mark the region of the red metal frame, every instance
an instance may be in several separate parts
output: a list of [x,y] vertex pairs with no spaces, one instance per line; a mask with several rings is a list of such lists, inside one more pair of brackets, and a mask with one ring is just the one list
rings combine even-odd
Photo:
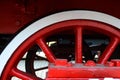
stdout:
[[120,18],[120,9],[119,5],[120,1],[118,0],[114,1],[112,0],[106,1],[108,0],[99,0],[101,1],[95,0],[68,0],[70,1],[66,0],[59,1],[53,0],[35,0],[10,0],[12,1],[7,0],[3,0],[1,1],[0,2],[0,11],[1,9],[0,18],[0,34],[12,34],[16,32],[20,29],[24,27],[28,24],[37,19],[51,14],[63,11],[70,10],[82,10],[80,9],[87,10],[91,10],[101,12],[112,15],[113,16]]
[[[108,64],[103,64],[105,65],[101,64],[97,64],[93,61],[88,61],[84,64],[72,64],[65,61],[67,60],[60,60],[65,63],[65,62],[67,63],[63,65],[63,63],[61,64],[59,60],[57,61],[57,59],[55,64],[50,64],[49,67],[48,76],[47,74],[48,80],[50,80],[48,79],[52,80],[52,78],[57,78],[55,79],[57,80],[58,77],[58,79],[67,78],[73,79],[76,78],[80,78],[78,79],[85,78],[89,79],[92,78],[106,78],[104,77],[119,78],[120,80],[120,60],[116,60],[112,61]],[[111,65],[112,63],[112,67]],[[57,63],[57,66],[56,64]]]

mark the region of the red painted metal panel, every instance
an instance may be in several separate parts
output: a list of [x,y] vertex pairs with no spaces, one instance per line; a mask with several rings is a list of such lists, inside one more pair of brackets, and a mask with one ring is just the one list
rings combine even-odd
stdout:
[[45,80],[120,80],[120,78],[48,78]]
[[[89,61],[84,64],[79,64],[81,63],[77,64],[67,63],[66,60],[56,60],[56,63],[54,64],[51,63],[49,66],[48,74],[47,76],[48,80],[52,80],[51,78],[61,79],[64,78],[69,78],[64,80],[69,80],[70,78],[70,80],[75,78],[76,80],[84,78],[88,79],[93,78],[101,78],[101,79],[106,77],[119,78],[120,78],[120,60],[113,60],[110,62],[104,65],[100,64],[95,64],[94,61]],[[65,64],[62,63],[61,65],[60,61],[64,62]],[[111,65],[112,63],[112,67]]]
[[26,25],[37,19],[48,15],[54,13],[67,10],[73,10],[80,9],[93,10],[103,12],[114,16],[120,18],[120,9],[119,4],[120,6],[120,2],[119,0],[113,1],[115,0],[68,0],[70,1],[66,0],[1,0],[0,3],[0,33],[3,34],[8,34],[17,32],[20,29]]

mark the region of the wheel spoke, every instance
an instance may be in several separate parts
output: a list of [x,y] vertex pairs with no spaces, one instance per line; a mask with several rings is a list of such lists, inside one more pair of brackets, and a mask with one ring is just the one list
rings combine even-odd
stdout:
[[35,69],[35,71],[44,70],[44,69],[48,69],[48,66],[44,67],[43,67]]
[[47,46],[46,42],[42,39],[38,39],[37,41],[36,39],[37,44],[38,44],[45,54],[47,58],[50,62],[55,62],[55,57],[52,53],[52,52],[48,46]]
[[75,57],[76,59],[76,63],[82,63],[82,27],[77,27],[75,31],[76,39],[76,47],[75,45],[76,49],[75,51],[76,51]]
[[[112,25],[106,24],[109,22],[104,23],[100,22],[99,21],[97,18],[88,20],[85,17],[85,20],[73,18],[72,17],[69,21],[69,15],[68,18],[63,20],[64,19],[60,20],[60,18],[58,21],[54,20],[56,18],[53,18],[53,23],[52,21],[46,25],[42,24],[39,28],[39,22],[37,22],[33,24],[24,30],[19,34],[17,35],[3,52],[2,54],[9,53],[9,56],[5,57],[5,56],[7,55],[2,55],[2,58],[6,57],[5,58],[4,60],[5,64],[2,65],[1,80],[8,80],[8,79],[16,77],[21,79],[24,80],[43,80],[41,77],[43,77],[41,74],[45,75],[44,80],[46,77],[50,78],[48,74],[47,75],[46,74],[46,72],[47,70],[49,74],[50,69],[48,69],[49,63],[58,64],[58,65],[59,66],[55,65],[57,67],[62,66],[63,66],[63,68],[67,66],[70,67],[70,71],[68,70],[69,73],[73,67],[73,74],[74,72],[74,66],[73,66],[65,61],[58,60],[58,62],[56,62],[56,58],[58,58],[54,56],[58,54],[52,52],[56,52],[49,47],[46,43],[45,38],[48,40],[52,41],[52,40],[57,42],[59,38],[55,36],[60,36],[64,35],[63,37],[67,38],[66,35],[67,34],[73,36],[75,34],[75,52],[74,52],[73,48],[74,49],[71,45],[72,43],[74,46],[74,42],[70,42],[73,41],[74,41],[72,37],[69,39],[71,40],[67,42],[65,39],[65,46],[63,45],[60,45],[63,48],[67,45],[68,45],[68,47],[65,49],[69,48],[68,50],[72,49],[73,50],[72,54],[73,53],[75,53],[75,61],[77,63],[81,63],[84,61],[82,58],[82,56],[84,56],[86,60],[85,59],[86,65],[84,66],[86,66],[84,70],[86,75],[87,72],[88,74],[89,75],[91,68],[88,67],[91,66],[91,61],[86,62],[89,60],[94,60],[94,54],[93,56],[90,49],[89,51],[89,45],[84,44],[83,34],[85,33],[85,35],[89,36],[88,34],[90,33],[90,37],[93,36],[93,37],[98,35],[99,36],[94,38],[97,38],[102,35],[103,36],[102,38],[107,39],[105,37],[112,39],[107,47],[103,53],[98,61],[98,63],[103,64],[105,64],[115,50],[117,46],[120,42],[120,35],[119,37],[120,32],[115,28],[113,28],[114,24],[110,23]],[[23,56],[28,50],[28,53],[26,58],[26,62],[25,66],[26,72],[24,72],[16,68],[16,67]],[[74,59],[74,54],[73,57],[69,56],[71,53],[69,54],[68,52],[64,52],[62,56],[62,54],[57,55],[61,58],[60,59],[68,58],[67,59],[72,62]],[[34,47],[34,44],[38,45],[45,55],[45,57],[41,56],[41,53],[39,56],[39,52],[37,56],[38,48]],[[41,21],[43,21],[49,19],[51,20],[52,17],[49,17],[41,19]],[[79,69],[79,71],[75,71],[75,76],[80,70],[80,74],[82,74],[83,69]],[[97,66],[92,66],[96,68],[96,72],[99,71],[99,68],[95,67],[100,65],[95,65]],[[74,74],[67,75],[66,71],[64,75],[68,76],[66,77],[72,77],[70,76]],[[108,76],[106,74],[104,77],[111,77],[112,76],[108,74]],[[60,70],[58,70],[58,74],[61,69],[64,73],[62,67],[60,67]],[[78,77],[86,78],[86,76],[79,76],[78,74]],[[59,45],[59,44],[56,46],[57,45],[52,45],[55,46],[56,48],[60,46]],[[36,60],[36,56],[41,60]],[[27,35],[23,36],[23,35],[28,32],[29,32]],[[100,72],[99,72],[99,75],[104,74]],[[104,76],[99,76],[97,75],[100,78],[104,78],[102,77]],[[71,44],[70,45],[70,48],[69,45],[67,43],[66,45],[66,42]],[[93,61],[92,62],[92,64],[96,64]],[[78,65],[77,68],[82,67]],[[92,75],[91,75],[90,77],[96,77]],[[109,72],[113,72],[112,70],[108,71]],[[51,39],[50,38],[54,37],[55,38]],[[36,77],[38,76],[41,78],[38,78]],[[73,32],[72,28],[73,30],[74,28],[74,33]],[[39,71],[40,73],[40,75],[36,75],[39,74]],[[21,39],[21,36],[22,37],[24,38]],[[21,40],[17,40],[20,38]],[[59,48],[57,50],[60,51]],[[113,69],[115,67],[114,65]],[[41,27],[46,27],[44,28]],[[67,54],[67,58],[66,56]],[[38,62],[38,66],[37,64]]]
[[103,64],[105,64],[112,54],[113,52],[116,48],[119,42],[119,39],[117,38],[113,38],[112,40],[103,53],[100,58],[98,62],[98,63]]
[[15,68],[14,67],[11,71],[11,74],[14,76],[19,78],[23,80],[43,80],[39,78],[38,78],[33,75],[31,75],[27,73],[21,71]]

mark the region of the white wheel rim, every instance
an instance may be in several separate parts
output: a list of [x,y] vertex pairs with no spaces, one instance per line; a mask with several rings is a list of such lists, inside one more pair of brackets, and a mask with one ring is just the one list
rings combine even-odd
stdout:
[[103,13],[92,11],[80,10],[77,10],[73,11],[67,11],[58,13],[42,18],[30,25],[18,34],[8,45],[1,54],[0,57],[0,64],[1,62],[0,71],[0,75],[1,75],[4,68],[7,62],[14,52],[18,47],[21,44],[29,37],[36,32],[45,27],[55,23],[67,20],[78,19],[82,19],[93,20],[106,23],[111,25],[119,29],[120,29],[120,19],[114,17]]

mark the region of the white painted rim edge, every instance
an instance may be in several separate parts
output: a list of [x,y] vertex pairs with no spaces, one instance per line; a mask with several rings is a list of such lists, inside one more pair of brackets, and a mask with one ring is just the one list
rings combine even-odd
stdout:
[[103,13],[93,11],[81,10],[75,10],[73,11],[66,11],[54,14],[51,15],[38,20],[39,21],[37,21],[30,25],[18,34],[7,46],[1,54],[0,57],[0,65],[1,63],[0,70],[0,75],[1,75],[4,68],[7,62],[12,55],[12,53],[16,50],[19,45],[23,43],[23,41],[24,41],[33,34],[39,30],[49,25],[59,22],[67,20],[76,19],[81,19],[94,20],[106,23],[112,25],[117,28],[120,29],[120,19],[114,17]]

